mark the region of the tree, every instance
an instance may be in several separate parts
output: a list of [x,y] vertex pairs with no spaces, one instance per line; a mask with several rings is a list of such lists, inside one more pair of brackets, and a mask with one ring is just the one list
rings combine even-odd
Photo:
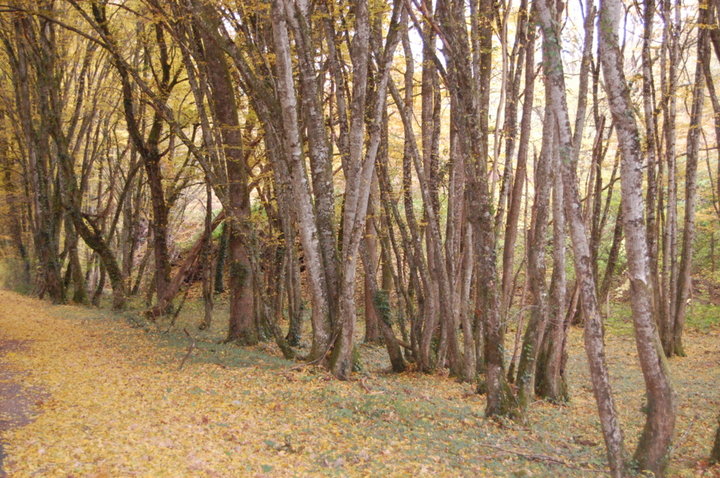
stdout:
[[631,290],[631,301],[637,348],[647,392],[647,419],[635,456],[640,470],[649,470],[657,476],[662,476],[666,465],[668,448],[672,438],[675,421],[674,397],[667,366],[661,351],[653,304],[652,280],[650,275],[647,234],[644,218],[645,205],[642,190],[644,164],[639,133],[632,111],[627,84],[623,69],[623,61],[617,33],[620,5],[617,0],[602,0],[600,18],[600,52],[606,88],[622,158],[621,167],[622,206],[623,227],[625,234],[625,247],[628,258],[628,272]]
[[570,228],[582,307],[585,318],[585,345],[589,362],[594,392],[598,408],[610,466],[613,476],[623,476],[625,465],[623,436],[618,419],[610,384],[604,352],[603,335],[595,282],[591,266],[592,262],[587,232],[583,220],[577,184],[576,161],[573,157],[574,148],[568,112],[561,53],[560,36],[551,7],[545,0],[539,0],[537,8],[546,48],[548,49],[547,60],[544,67],[550,91],[550,103],[558,125],[559,155],[562,167],[566,217]]

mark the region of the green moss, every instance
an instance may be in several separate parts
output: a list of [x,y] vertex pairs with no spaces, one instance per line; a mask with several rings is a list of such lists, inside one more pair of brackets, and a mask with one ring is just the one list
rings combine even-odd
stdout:
[[381,318],[388,326],[392,326],[392,316],[391,305],[390,307],[388,292],[384,290],[380,289],[375,292],[373,298],[373,302],[376,309],[379,313]]
[[355,372],[361,372],[363,371],[363,367],[359,349],[357,346],[354,346],[352,352],[352,371]]
[[249,275],[249,270],[247,266],[239,262],[231,262],[229,270],[230,277],[238,282],[240,286],[244,285]]

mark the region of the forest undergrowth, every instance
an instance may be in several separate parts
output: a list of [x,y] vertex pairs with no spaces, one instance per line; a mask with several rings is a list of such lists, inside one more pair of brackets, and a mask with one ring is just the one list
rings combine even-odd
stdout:
[[[2,432],[6,472],[12,477],[211,476],[603,476],[607,464],[582,346],[582,330],[574,328],[570,334],[568,372],[572,401],[563,407],[540,401],[531,404],[528,424],[484,418],[485,399],[473,392],[473,386],[448,378],[412,372],[396,375],[383,372],[384,350],[378,346],[359,346],[364,368],[349,381],[337,381],[325,370],[282,360],[278,351],[268,345],[246,348],[217,342],[222,332],[212,328],[200,335],[190,319],[195,315],[191,302],[173,328],[102,310],[70,306],[55,306],[10,292],[0,291],[0,341],[22,341],[23,347],[13,348],[0,357],[0,369],[11,371],[24,389],[35,391],[36,400],[30,400],[34,421]],[[717,306],[705,305],[692,315],[686,342],[688,356],[669,360],[678,401],[678,425],[671,455],[669,476],[716,476],[720,469],[708,468],[706,462],[720,404],[720,356]],[[607,355],[628,444],[635,442],[643,422],[643,385],[633,338],[622,317],[628,311],[617,305],[607,326]]]

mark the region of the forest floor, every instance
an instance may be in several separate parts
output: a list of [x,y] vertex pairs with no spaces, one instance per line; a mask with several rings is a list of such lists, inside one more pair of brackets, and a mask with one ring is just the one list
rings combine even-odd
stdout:
[[[582,346],[581,330],[573,329],[570,342],[569,381],[573,400],[563,407],[539,401],[531,405],[528,425],[483,418],[485,399],[473,393],[473,387],[447,378],[410,372],[399,375],[383,373],[384,351],[377,346],[361,346],[365,370],[346,383],[335,380],[320,368],[306,367],[277,358],[273,345],[243,348],[211,341],[213,330],[200,335],[188,322],[195,312],[189,307],[171,331],[99,309],[54,305],[0,290],[0,429],[6,474],[12,477],[97,477],[376,476],[602,476],[606,461]],[[687,357],[670,360],[678,403],[677,433],[671,453],[670,476],[718,476],[720,470],[707,468],[706,461],[720,409],[720,329],[717,325],[717,307],[696,313],[686,338]],[[624,318],[608,322],[607,353],[628,448],[635,444],[643,419],[643,385],[631,330]],[[183,327],[195,338],[186,337]]]

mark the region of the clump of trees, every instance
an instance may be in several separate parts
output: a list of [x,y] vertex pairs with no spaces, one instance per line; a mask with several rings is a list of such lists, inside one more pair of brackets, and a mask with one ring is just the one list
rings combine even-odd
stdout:
[[[365,341],[385,344],[393,372],[403,372],[410,364],[428,374],[443,368],[487,394],[487,414],[523,419],[535,395],[558,403],[570,398],[565,378],[567,328],[582,322],[593,385],[612,474],[621,477],[631,466],[663,476],[675,423],[674,396],[665,358],[684,355],[683,332],[692,286],[696,210],[703,209],[720,218],[720,170],[717,145],[720,138],[720,105],[715,88],[720,49],[717,0],[689,9],[672,0],[625,5],[617,0],[587,0],[571,5],[549,0],[509,2],[396,0],[391,2],[278,0],[124,0],[9,0],[0,6],[1,57],[0,148],[4,208],[2,250],[36,294],[56,302],[98,303],[109,288],[113,309],[123,309],[130,297],[144,293],[148,317],[173,314],[188,283],[201,280],[205,314],[197,321],[202,329],[211,325],[215,293],[229,291],[228,341],[247,346],[271,336],[287,357],[295,357],[308,301],[311,348],[303,359],[326,367],[341,380],[353,372],[359,311],[364,309]],[[604,354],[602,310],[623,273],[627,276],[638,355],[647,390],[647,422],[632,460],[626,453]],[[185,251],[178,247],[178,235],[196,218],[197,240]],[[506,334],[511,323],[516,329],[514,350],[508,354]]]

